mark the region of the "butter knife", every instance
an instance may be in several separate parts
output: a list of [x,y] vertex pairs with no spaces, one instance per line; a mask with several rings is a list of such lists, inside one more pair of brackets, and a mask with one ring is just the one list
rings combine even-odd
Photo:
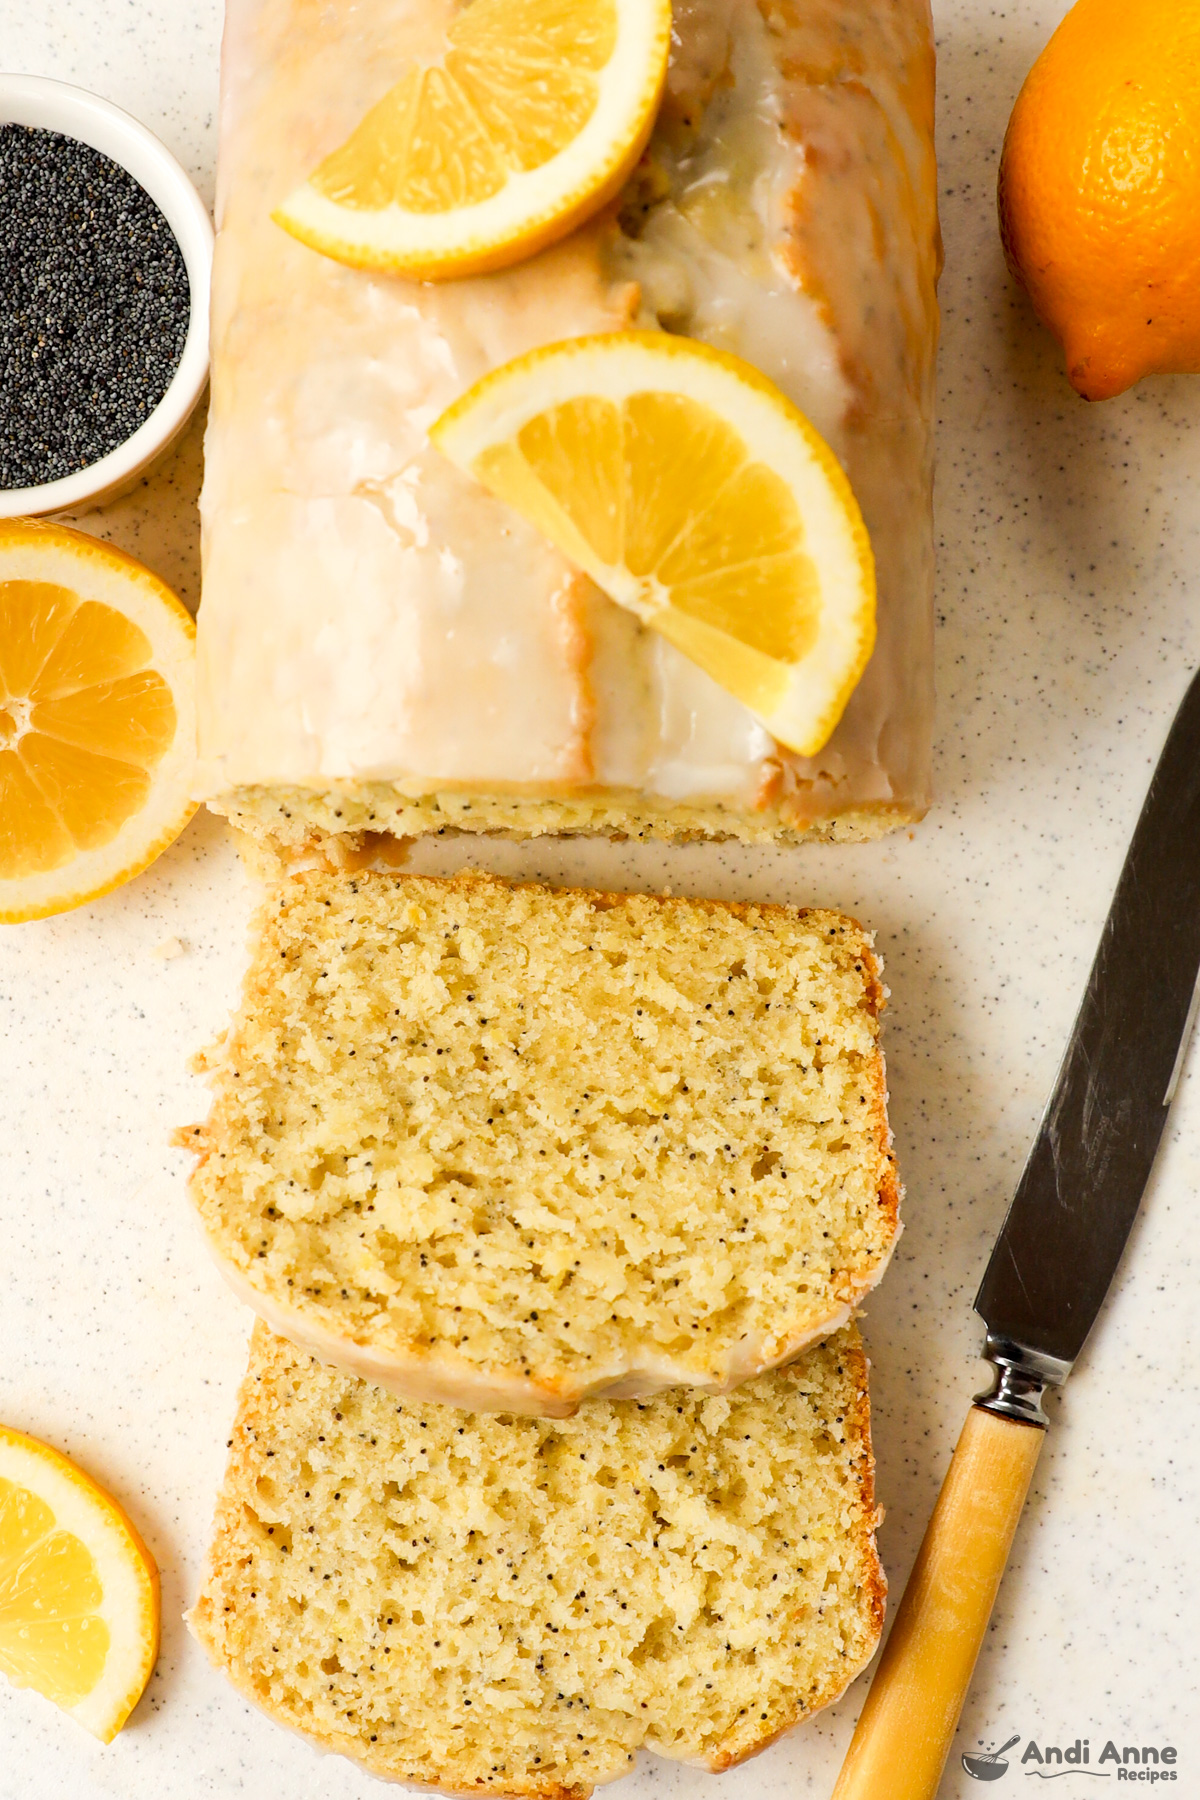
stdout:
[[832,1800],[934,1800],[1048,1423],[1042,1399],[1066,1379],[1088,1336],[1118,1267],[1153,1164],[1177,1083],[1200,991],[1200,673],[1191,682],[1161,755],[1123,868],[1063,1064],[974,1304],[987,1328],[984,1355],[994,1368],[991,1388],[974,1400],[839,1777]]

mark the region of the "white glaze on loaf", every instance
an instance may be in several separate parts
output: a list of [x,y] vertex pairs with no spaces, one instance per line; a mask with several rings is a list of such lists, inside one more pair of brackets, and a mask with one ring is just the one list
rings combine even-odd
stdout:
[[[827,833],[842,818],[856,837],[920,816],[927,803],[931,721],[931,536],[929,480],[937,236],[932,144],[932,45],[926,1],[682,0],[667,96],[646,164],[617,208],[542,255],[497,276],[424,287],[345,268],[296,243],[270,221],[270,210],[352,127],[412,56],[435,53],[454,0],[366,0],[349,11],[298,0],[229,0],[224,61],[211,409],[204,490],[205,578],[199,647],[201,791],[246,828],[294,845],[330,832],[537,829],[757,836]],[[428,448],[428,423],[475,378],[534,345],[638,321],[724,345],[759,363],[815,421],[843,459],[870,528],[879,571],[880,627],[877,652],[829,746],[809,761],[781,751],[745,710],[663,640],[599,595],[528,527]]]

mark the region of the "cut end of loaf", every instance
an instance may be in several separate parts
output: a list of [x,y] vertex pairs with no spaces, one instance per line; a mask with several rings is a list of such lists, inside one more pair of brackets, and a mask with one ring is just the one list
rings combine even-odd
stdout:
[[275,785],[237,788],[208,798],[209,807],[228,818],[254,871],[276,875],[298,865],[319,864],[336,871],[371,863],[395,867],[407,841],[431,834],[472,833],[523,839],[553,834],[673,842],[712,840],[748,843],[867,842],[922,819],[928,806],[894,801],[866,802],[820,816],[805,816],[794,803],[748,808],[722,804],[659,800],[645,793],[620,791],[544,797],[448,791],[408,796],[392,782],[337,783],[325,788]]

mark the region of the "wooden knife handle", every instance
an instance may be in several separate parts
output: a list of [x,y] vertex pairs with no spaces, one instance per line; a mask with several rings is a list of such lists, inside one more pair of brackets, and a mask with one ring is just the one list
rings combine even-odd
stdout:
[[934,1800],[1045,1434],[1041,1427],[1009,1420],[975,1405],[967,1418],[840,1775],[832,1800]]

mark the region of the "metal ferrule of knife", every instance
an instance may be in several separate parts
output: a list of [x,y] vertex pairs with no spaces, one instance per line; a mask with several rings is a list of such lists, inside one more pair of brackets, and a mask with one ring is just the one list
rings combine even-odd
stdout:
[[1025,1346],[1001,1334],[987,1333],[983,1356],[993,1366],[993,1385],[974,1399],[975,1406],[1016,1422],[1045,1428],[1049,1421],[1042,1404],[1047,1388],[1061,1386],[1070,1372],[1072,1363]]

